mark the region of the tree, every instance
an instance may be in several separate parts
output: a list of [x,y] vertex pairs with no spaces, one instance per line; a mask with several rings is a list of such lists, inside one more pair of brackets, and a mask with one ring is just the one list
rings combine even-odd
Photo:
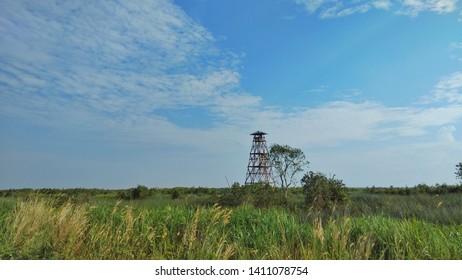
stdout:
[[335,205],[342,204],[348,200],[348,193],[346,189],[345,185],[342,180],[335,179],[335,175],[329,178],[324,174],[320,172],[314,172],[310,171],[309,173],[305,174],[301,181],[303,189],[305,196],[305,205],[313,206],[319,209],[330,208]]
[[459,162],[456,166],[456,173],[455,171],[456,178],[462,180],[462,162]]
[[288,187],[294,183],[296,174],[303,171],[304,166],[306,166],[310,163],[305,159],[305,156],[302,150],[298,148],[293,148],[287,145],[282,146],[278,144],[274,144],[270,146],[269,155],[272,165],[273,171],[280,186],[284,189],[285,195],[287,198]]
[[176,189],[175,189],[172,194],[171,197],[173,200],[178,199],[180,196],[180,194],[178,190]]
[[146,186],[142,185],[137,185],[137,187],[131,189],[131,199],[141,199],[147,197],[149,193],[149,189]]

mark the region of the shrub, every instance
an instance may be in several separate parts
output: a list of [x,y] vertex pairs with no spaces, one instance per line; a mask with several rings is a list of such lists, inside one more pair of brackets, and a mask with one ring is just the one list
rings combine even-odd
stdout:
[[329,208],[335,205],[342,204],[348,200],[348,193],[346,189],[345,184],[340,180],[335,178],[335,175],[329,178],[324,174],[320,172],[313,172],[311,171],[304,175],[301,181],[304,192],[305,198],[305,204],[308,206],[313,206],[319,209],[325,208]]
[[136,188],[132,188],[128,190],[124,191],[119,191],[117,197],[120,199],[125,199],[129,200],[136,199],[142,199],[147,197],[150,195],[150,191],[149,190],[146,186],[142,185],[137,185],[137,187]]
[[268,184],[256,184],[254,185],[245,186],[248,188],[248,198],[255,207],[264,208],[274,207],[274,206],[278,207],[287,206],[287,201],[285,189],[278,188],[274,188]]
[[175,189],[172,193],[171,196],[172,200],[174,200],[180,198],[180,193],[179,191]]
[[219,204],[223,206],[238,206],[243,204],[247,204],[252,205],[256,207],[263,208],[267,208],[273,206],[284,206],[287,204],[287,200],[282,189],[274,188],[267,184],[260,184],[242,185],[242,186],[238,183],[234,183],[230,188],[225,190],[219,200]]
[[220,205],[233,207],[241,205],[244,201],[245,193],[245,189],[243,185],[242,187],[239,183],[235,182],[230,188],[224,189],[221,196],[219,197],[218,201]]

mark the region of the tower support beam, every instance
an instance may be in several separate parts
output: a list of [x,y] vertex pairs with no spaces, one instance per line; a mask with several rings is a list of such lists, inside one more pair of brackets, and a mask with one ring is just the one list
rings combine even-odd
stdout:
[[253,135],[253,140],[248,163],[247,172],[245,183],[246,185],[258,183],[265,183],[274,186],[274,182],[272,174],[272,168],[268,150],[265,137],[266,133],[259,131],[257,131],[249,135]]

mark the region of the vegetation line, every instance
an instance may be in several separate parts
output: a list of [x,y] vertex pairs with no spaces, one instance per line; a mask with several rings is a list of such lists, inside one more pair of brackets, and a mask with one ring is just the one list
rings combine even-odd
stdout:
[[[376,189],[348,190],[348,199],[341,203],[307,204],[303,189],[290,188],[287,198],[283,190],[275,190],[261,186],[235,186],[225,189],[205,189],[193,188],[171,189],[150,189],[140,186],[137,191],[125,190],[124,194],[139,193],[139,198],[121,196],[121,191],[88,190],[58,191],[54,192],[36,191],[26,192],[14,191],[9,195],[0,197],[0,259],[6,259],[462,259],[462,194],[458,192],[444,192],[436,194],[425,191],[422,186],[406,194],[395,191]],[[311,179],[319,179],[320,174],[313,173]]]

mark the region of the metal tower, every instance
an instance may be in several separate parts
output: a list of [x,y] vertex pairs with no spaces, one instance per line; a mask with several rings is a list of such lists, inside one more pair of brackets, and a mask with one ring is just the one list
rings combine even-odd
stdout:
[[266,133],[259,131],[257,131],[249,135],[253,135],[253,139],[247,171],[245,183],[246,185],[250,184],[259,183],[267,183],[274,186],[274,181],[272,175],[272,167],[270,162],[268,149],[266,143],[265,137]]

